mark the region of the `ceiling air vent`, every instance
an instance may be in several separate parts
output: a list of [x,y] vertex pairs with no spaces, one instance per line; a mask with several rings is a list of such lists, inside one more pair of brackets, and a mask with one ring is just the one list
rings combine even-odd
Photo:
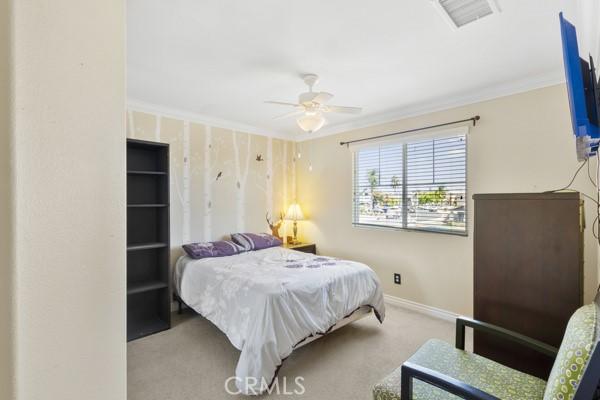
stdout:
[[463,26],[487,16],[491,15],[500,11],[500,10],[495,0],[431,0],[438,9],[444,18],[455,28],[459,28]]

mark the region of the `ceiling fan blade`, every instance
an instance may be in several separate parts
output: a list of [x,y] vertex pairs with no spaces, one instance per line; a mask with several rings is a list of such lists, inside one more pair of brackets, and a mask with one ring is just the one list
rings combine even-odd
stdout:
[[326,112],[342,113],[351,114],[358,114],[362,112],[362,108],[358,107],[353,107],[339,106],[332,105],[328,106],[324,106],[324,110]]
[[334,97],[333,94],[332,94],[325,92],[320,92],[316,94],[312,101],[314,102],[322,105],[326,103]]
[[265,101],[266,104],[272,104],[281,105],[297,107],[301,105],[298,104],[286,102],[274,101]]
[[299,109],[274,117],[273,120],[279,120],[291,117],[298,116],[304,113],[304,110],[300,109]]

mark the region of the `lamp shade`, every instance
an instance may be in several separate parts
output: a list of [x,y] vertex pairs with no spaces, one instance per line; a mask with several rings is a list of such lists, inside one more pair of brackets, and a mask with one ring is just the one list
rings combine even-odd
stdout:
[[323,127],[323,126],[326,121],[324,117],[319,113],[308,113],[296,119],[300,128],[304,131],[310,133],[316,132],[318,130]]
[[294,203],[289,206],[289,207],[285,216],[285,219],[288,220],[296,221],[300,220],[304,220],[304,216],[302,211],[298,203]]

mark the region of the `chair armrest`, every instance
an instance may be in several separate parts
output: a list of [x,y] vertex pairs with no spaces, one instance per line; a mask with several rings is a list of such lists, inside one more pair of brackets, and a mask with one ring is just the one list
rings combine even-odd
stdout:
[[465,328],[467,326],[479,331],[495,335],[503,339],[511,341],[519,344],[551,357],[556,357],[559,349],[542,342],[516,332],[487,323],[465,317],[458,317],[456,323],[456,348],[463,350],[465,349]]
[[449,393],[467,400],[499,400],[498,398],[472,386],[456,379],[430,369],[406,361],[401,368],[401,400],[413,400],[413,380],[416,379],[425,382]]

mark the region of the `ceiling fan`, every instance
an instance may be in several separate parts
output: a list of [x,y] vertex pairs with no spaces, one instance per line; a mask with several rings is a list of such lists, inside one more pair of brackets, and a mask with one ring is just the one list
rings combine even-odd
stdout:
[[315,132],[325,125],[326,120],[323,114],[328,113],[334,113],[357,114],[363,110],[358,107],[351,107],[330,105],[326,104],[333,98],[333,94],[325,92],[314,92],[313,87],[318,81],[318,76],[314,74],[306,74],[301,77],[309,88],[308,92],[300,93],[298,103],[283,102],[277,101],[267,101],[264,103],[281,105],[294,107],[295,110],[274,118],[279,119],[298,116],[297,123],[302,130],[309,133]]

